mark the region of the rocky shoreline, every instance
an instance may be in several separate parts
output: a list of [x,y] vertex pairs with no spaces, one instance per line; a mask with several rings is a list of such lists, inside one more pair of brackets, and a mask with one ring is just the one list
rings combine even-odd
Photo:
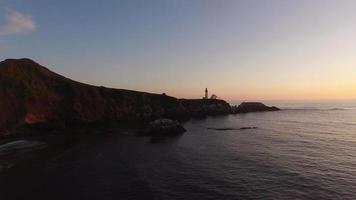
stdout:
[[275,107],[268,107],[261,103],[245,102],[237,106],[232,106],[224,100],[216,99],[180,99],[162,94],[154,94],[128,90],[99,87],[77,82],[57,74],[29,59],[8,59],[0,63],[0,172],[21,163],[25,164],[33,161],[32,156],[39,157],[39,161],[57,155],[77,144],[86,141],[92,137],[96,140],[109,134],[116,133],[143,136],[161,137],[179,135],[186,131],[181,122],[194,118],[200,118],[209,116],[235,114],[251,112],[272,111],[280,110]]
[[94,86],[77,82],[62,76],[51,71],[45,67],[29,59],[8,59],[0,63],[0,139],[7,137],[19,132],[31,135],[31,130],[44,134],[50,131],[59,131],[76,127],[83,127],[93,124],[99,124],[116,123],[121,125],[132,124],[146,124],[155,120],[162,119],[166,119],[182,121],[197,117],[266,111],[274,111],[280,109],[273,107],[268,107],[260,103],[243,103],[238,106],[232,106],[224,100],[214,99],[180,99],[162,94],[156,94],[120,89],[116,89]]

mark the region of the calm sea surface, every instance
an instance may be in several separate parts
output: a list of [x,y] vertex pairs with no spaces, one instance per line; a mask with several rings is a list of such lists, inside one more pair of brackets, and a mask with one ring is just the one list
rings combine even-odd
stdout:
[[[23,192],[23,196],[35,196],[54,199],[192,199],[332,199],[356,199],[356,102],[321,103],[305,102],[274,102],[273,105],[280,106],[284,110],[277,112],[254,113],[192,120],[184,124],[188,131],[182,136],[167,139],[129,136],[114,136],[71,151],[49,162],[42,168],[30,174],[24,173],[24,183],[17,183],[17,187],[28,186],[28,191]],[[207,128],[230,128],[235,129],[222,131]],[[243,127],[258,127],[255,129],[238,130]]]

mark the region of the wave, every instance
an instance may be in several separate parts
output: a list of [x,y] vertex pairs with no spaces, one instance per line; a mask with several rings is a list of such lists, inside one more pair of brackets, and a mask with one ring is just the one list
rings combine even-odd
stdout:
[[230,127],[218,128],[207,127],[206,129],[211,130],[221,131],[236,130],[244,130],[253,129],[257,129],[257,127],[253,127],[255,126],[251,127],[247,127],[233,128]]
[[332,110],[330,111],[335,110],[335,111],[342,110],[349,110],[345,108],[332,108],[327,110]]
[[292,110],[299,111],[341,111],[348,110],[350,109],[342,108],[322,108],[306,107],[297,108],[287,107],[283,108],[282,106],[281,110],[285,110],[287,111],[289,110],[294,111]]
[[342,124],[350,126],[356,126],[356,123],[350,122],[342,122]]

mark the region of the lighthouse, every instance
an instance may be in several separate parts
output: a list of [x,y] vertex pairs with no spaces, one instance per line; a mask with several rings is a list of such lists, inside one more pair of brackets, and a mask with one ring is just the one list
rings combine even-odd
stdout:
[[205,95],[204,99],[208,99],[208,89],[206,87],[205,91]]

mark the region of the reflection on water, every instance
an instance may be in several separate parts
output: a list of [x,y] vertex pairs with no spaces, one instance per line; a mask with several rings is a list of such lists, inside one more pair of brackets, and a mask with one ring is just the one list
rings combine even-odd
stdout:
[[[356,199],[356,110],[342,104],[330,107],[313,105],[314,109],[294,106],[279,112],[256,113],[209,118],[189,121],[184,125],[188,131],[182,136],[170,138],[159,138],[124,136],[116,136],[72,151],[48,163],[42,170],[35,171],[37,187],[33,186],[26,195],[42,194],[43,198],[60,199],[68,198],[87,199]],[[239,129],[242,127],[258,127],[253,129]],[[21,188],[22,183],[17,183],[16,187]],[[30,176],[25,173],[24,178]],[[207,129],[212,127],[220,129]]]

